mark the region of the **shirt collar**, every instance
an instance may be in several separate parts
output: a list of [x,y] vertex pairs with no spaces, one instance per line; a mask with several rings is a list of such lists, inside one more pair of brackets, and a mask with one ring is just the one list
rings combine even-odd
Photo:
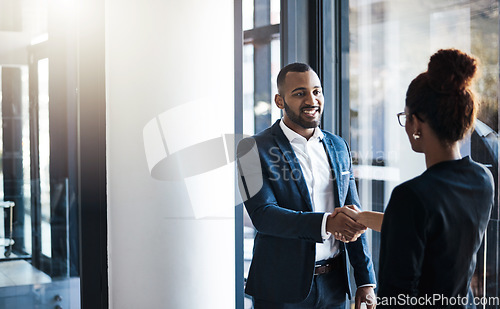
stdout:
[[[290,142],[291,142],[296,139],[302,140],[307,142],[307,140],[302,136],[291,129],[284,123],[283,118],[282,118],[279,123],[280,127],[285,135],[289,141]],[[324,136],[324,135],[320,128],[316,127],[313,133],[313,134],[309,140],[322,140]]]
[[480,135],[481,137],[485,137],[492,133],[495,133],[495,131],[493,130],[488,126],[484,123],[482,122],[478,119],[476,119],[475,129],[479,136]]

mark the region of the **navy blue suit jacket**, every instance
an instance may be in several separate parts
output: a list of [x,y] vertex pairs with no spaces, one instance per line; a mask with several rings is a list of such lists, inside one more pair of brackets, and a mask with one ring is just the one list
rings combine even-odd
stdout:
[[[240,190],[250,217],[257,231],[254,244],[254,250],[245,292],[257,298],[270,301],[287,303],[300,302],[307,297],[312,283],[315,261],[315,243],[322,242],[321,226],[324,213],[313,212],[310,196],[297,158],[288,140],[280,128],[278,120],[273,126],[254,136],[243,140],[238,145],[238,162]],[[336,198],[335,207],[351,204],[359,206],[359,200],[352,171],[350,151],[345,140],[324,130],[323,142],[330,161],[332,175],[336,181],[335,192]],[[365,235],[363,234],[357,241],[341,245],[343,268],[338,274],[332,290],[344,299],[347,293],[350,297],[347,257],[353,267],[356,285],[375,284],[375,275]],[[253,160],[248,157],[259,158]]]

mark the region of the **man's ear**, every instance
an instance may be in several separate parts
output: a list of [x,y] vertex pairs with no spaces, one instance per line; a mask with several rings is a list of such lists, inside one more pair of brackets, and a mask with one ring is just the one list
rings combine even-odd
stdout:
[[274,99],[276,106],[280,109],[284,109],[284,101],[282,96],[278,94],[276,94]]

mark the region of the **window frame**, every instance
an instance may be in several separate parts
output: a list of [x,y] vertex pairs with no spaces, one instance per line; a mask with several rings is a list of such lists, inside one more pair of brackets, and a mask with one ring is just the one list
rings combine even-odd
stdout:
[[[78,118],[79,122],[78,131],[78,186],[80,225],[80,293],[82,309],[105,309],[109,307],[108,269],[107,254],[108,245],[107,238],[107,205],[106,172],[106,109],[105,74],[105,0],[100,0],[78,1],[78,22],[79,28],[78,43]],[[89,19],[94,22],[88,24]]]

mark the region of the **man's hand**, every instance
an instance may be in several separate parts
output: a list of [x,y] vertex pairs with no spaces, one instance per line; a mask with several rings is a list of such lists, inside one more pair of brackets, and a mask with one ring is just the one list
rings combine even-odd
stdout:
[[[356,241],[358,237],[366,231],[366,227],[363,225],[356,222],[342,211],[340,208],[336,208],[334,212],[327,218],[327,225],[326,227],[327,231],[334,235],[335,239],[340,240],[344,242]],[[355,213],[359,211],[354,208]]]
[[355,221],[358,221],[360,212],[362,211],[356,206],[354,205],[346,205],[344,206],[335,208],[335,211],[344,213],[344,214],[348,216]]
[[376,297],[374,292],[374,288],[370,286],[365,286],[367,287],[361,287],[357,289],[355,297],[355,309],[360,309],[361,305],[362,302],[366,303],[366,305],[367,309],[374,309],[376,306]]
[[[339,207],[335,208],[334,215],[337,215],[338,213],[342,213],[348,216],[358,223],[374,230],[380,232],[384,216],[384,213],[380,212],[372,211],[362,211],[354,205],[346,205],[343,207]],[[342,238],[334,235],[337,240],[342,240]]]

